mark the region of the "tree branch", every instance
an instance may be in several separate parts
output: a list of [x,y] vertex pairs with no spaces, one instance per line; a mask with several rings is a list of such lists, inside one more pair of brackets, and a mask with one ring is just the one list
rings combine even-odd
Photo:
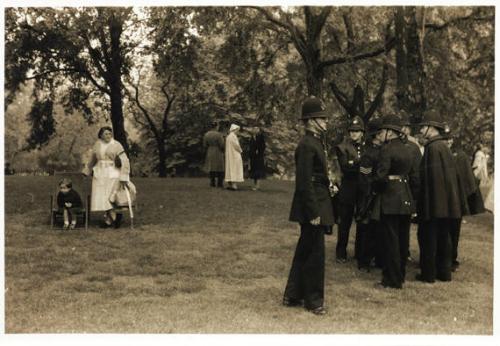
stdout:
[[368,121],[376,110],[380,105],[383,99],[383,95],[385,91],[386,86],[388,79],[387,73],[388,69],[388,65],[386,61],[383,67],[381,84],[377,92],[376,96],[372,102],[367,112],[365,113],[364,118],[365,121]]
[[442,24],[431,23],[427,23],[425,24],[425,28],[430,30],[433,31],[437,31],[442,30],[450,26],[452,26],[459,23],[463,21],[471,20],[476,21],[494,21],[494,16],[480,16],[480,11],[478,10],[474,10],[470,15],[462,17],[458,17],[451,20]]
[[256,10],[265,16],[267,20],[276,25],[290,32],[292,32],[293,31],[291,27],[290,28],[289,23],[286,23],[274,17],[274,15],[264,8],[262,7],[254,6],[250,6],[248,7]]
[[350,105],[347,99],[347,97],[337,86],[334,81],[330,81],[330,87],[335,96],[341,105],[349,114],[353,114],[353,109],[352,105]]
[[372,51],[350,56],[339,57],[329,60],[325,61],[320,64],[320,68],[322,68],[334,65],[341,64],[345,63],[349,61],[355,61],[362,60],[368,58],[375,57],[384,53],[388,52],[394,48],[396,41],[394,37],[392,37],[385,43],[383,47],[378,48]]
[[146,119],[149,126],[145,126],[146,128],[149,127],[149,128],[157,140],[160,140],[161,137],[158,130],[149,113],[146,108],[142,105],[139,99],[139,89],[138,85],[134,84],[131,86],[133,87],[135,91],[135,95],[133,97],[134,102],[141,111]]
[[107,72],[103,67],[102,64],[106,65],[102,57],[96,49],[92,48],[92,46],[89,37],[84,32],[83,37],[87,44],[87,48],[89,52],[91,58],[97,68],[97,69],[103,78],[106,82],[106,83],[110,84],[110,80],[109,76]]
[[108,88],[101,85],[97,82],[97,81],[92,75],[89,70],[85,68],[85,69],[83,72],[84,74],[88,79],[97,89],[106,94],[110,95],[111,93],[111,92]]
[[345,11],[342,15],[343,20],[347,35],[347,54],[351,54],[354,50],[354,32],[352,27],[352,23],[349,14]]

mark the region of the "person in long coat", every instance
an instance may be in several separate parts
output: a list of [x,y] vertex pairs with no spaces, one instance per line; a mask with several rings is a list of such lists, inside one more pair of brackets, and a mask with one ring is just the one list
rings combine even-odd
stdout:
[[420,131],[427,140],[424,153],[420,167],[420,191],[417,203],[417,216],[419,220],[418,236],[421,250],[421,273],[417,275],[416,280],[432,283],[437,279],[441,281],[451,281],[451,245],[450,228],[453,221],[461,217],[462,210],[456,166],[451,152],[446,141],[441,134],[445,128],[440,114],[431,110],[425,113],[421,125]]
[[[84,174],[89,175],[93,173],[91,199],[91,211],[104,211],[104,221],[101,226],[105,228],[113,226],[117,228],[120,226],[123,214],[115,212],[114,207],[110,200],[111,195],[116,189],[116,184],[121,184],[125,185],[129,182],[130,166],[129,160],[121,143],[115,140],[113,136],[112,128],[108,127],[102,127],[98,133],[98,139],[93,147],[90,161],[84,170]],[[121,167],[116,166],[118,159]]]
[[265,158],[265,151],[266,147],[265,136],[262,128],[260,128],[256,135],[252,136],[249,147],[250,171],[250,178],[254,180],[254,185],[253,190],[257,190],[260,188],[259,181],[265,179],[266,175]]
[[[214,187],[216,186],[221,188],[223,187],[224,173],[224,153],[225,145],[223,135],[219,131],[219,124],[216,122],[213,123],[213,128],[206,133],[203,138],[203,144],[205,148],[207,148],[205,163],[205,170],[209,172],[210,182],[210,186]],[[217,185],[215,184],[217,179]]]
[[412,157],[410,148],[405,143],[406,137],[402,131],[402,122],[396,115],[389,115],[384,118],[380,130],[385,142],[381,149],[376,173],[373,183],[373,187],[377,192],[377,196],[380,200],[380,227],[382,235],[385,255],[381,286],[400,289],[405,281],[407,256],[413,199],[413,195],[417,195],[419,182],[416,164]]
[[[351,226],[355,213],[357,200],[360,195],[359,185],[360,159],[364,149],[364,143],[363,136],[365,131],[363,122],[361,118],[356,116],[352,121],[348,129],[349,134],[349,138],[346,139],[335,148],[336,155],[342,174],[341,183],[337,197],[338,201],[339,216],[338,235],[336,250],[336,260],[339,264],[347,262],[347,248]],[[358,226],[356,231],[355,250],[355,257],[358,257],[359,241],[362,231]]]
[[225,181],[228,182],[228,189],[233,190],[237,190],[237,185],[236,183],[244,181],[243,171],[242,150],[238,139],[236,133],[240,130],[240,126],[233,124],[230,127],[228,137],[227,135],[225,146]]
[[447,140],[455,161],[457,171],[460,194],[462,200],[462,217],[461,217],[457,219],[453,219],[451,223],[450,233],[452,248],[452,271],[456,270],[460,264],[458,260],[458,248],[462,222],[462,218],[465,215],[473,215],[485,212],[484,205],[480,189],[476,182],[469,158],[463,151],[458,149],[456,145],[454,145],[454,137],[449,127],[445,127],[445,130],[443,136]]
[[328,171],[324,142],[322,141],[326,127],[328,116],[320,100],[314,97],[310,97],[303,102],[302,109],[302,120],[305,126],[306,133],[301,139],[296,149],[295,154],[296,173],[295,188],[289,220],[300,224],[300,234],[284,294],[283,304],[290,307],[304,305],[307,310],[315,314],[322,315],[326,313],[324,305],[325,232],[334,222],[329,186]]

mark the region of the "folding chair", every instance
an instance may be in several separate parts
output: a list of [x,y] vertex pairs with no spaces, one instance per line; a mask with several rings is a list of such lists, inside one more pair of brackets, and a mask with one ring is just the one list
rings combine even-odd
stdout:
[[50,218],[51,228],[54,228],[58,224],[63,224],[63,213],[59,208],[57,204],[57,195],[59,191],[59,187],[58,185],[59,181],[65,178],[70,179],[72,182],[73,189],[78,192],[82,200],[83,207],[73,211],[77,221],[76,226],[79,227],[84,227],[86,231],[88,228],[89,217],[90,199],[88,184],[87,180],[81,172],[54,172],[54,176],[56,181],[56,185],[54,188],[54,193],[50,195]]

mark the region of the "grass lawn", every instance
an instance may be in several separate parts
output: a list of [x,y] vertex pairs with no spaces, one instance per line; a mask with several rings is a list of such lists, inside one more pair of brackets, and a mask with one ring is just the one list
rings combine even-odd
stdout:
[[[462,264],[449,283],[424,284],[413,280],[418,268],[409,263],[407,282],[403,290],[376,289],[372,286],[381,276],[379,269],[368,273],[358,272],[354,261],[341,265],[334,262],[335,235],[326,237],[326,279],[325,296],[329,314],[320,318],[298,308],[281,307],[282,294],[299,234],[299,226],[287,221],[293,190],[293,183],[270,180],[264,181],[261,192],[250,191],[248,183],[238,192],[209,188],[207,179],[135,179],[139,194],[139,209],[136,229],[101,230],[93,226],[86,232],[51,230],[48,224],[48,195],[56,185],[53,177],[7,177],[5,181],[5,285],[5,328],[7,333],[55,332],[174,333],[315,333],[338,334],[361,333],[393,334],[493,334],[493,218],[490,213],[469,218],[463,226],[459,254]],[[411,252],[418,259],[416,231],[411,229]],[[353,237],[352,233],[348,250],[352,255]]]

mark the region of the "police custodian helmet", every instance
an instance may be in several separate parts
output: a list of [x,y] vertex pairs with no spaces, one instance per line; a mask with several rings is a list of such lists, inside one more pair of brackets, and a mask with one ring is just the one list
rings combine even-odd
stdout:
[[369,121],[367,126],[368,134],[369,136],[376,134],[380,129],[381,124],[382,126],[382,119],[380,118],[376,118]]
[[351,122],[348,128],[348,131],[365,131],[364,124],[364,123],[361,117],[357,116],[355,116]]
[[440,114],[440,113],[437,112],[433,110],[429,110],[424,113],[422,121],[420,122],[420,126],[432,126],[437,128],[441,130],[445,130],[445,125]]
[[311,96],[304,101],[302,105],[302,113],[301,120],[305,120],[315,118],[327,118],[328,114],[326,111],[324,106],[320,99],[313,96]]
[[403,123],[401,119],[398,116],[394,115],[388,115],[383,118],[382,123],[380,126],[381,129],[390,129],[398,132],[402,132]]

